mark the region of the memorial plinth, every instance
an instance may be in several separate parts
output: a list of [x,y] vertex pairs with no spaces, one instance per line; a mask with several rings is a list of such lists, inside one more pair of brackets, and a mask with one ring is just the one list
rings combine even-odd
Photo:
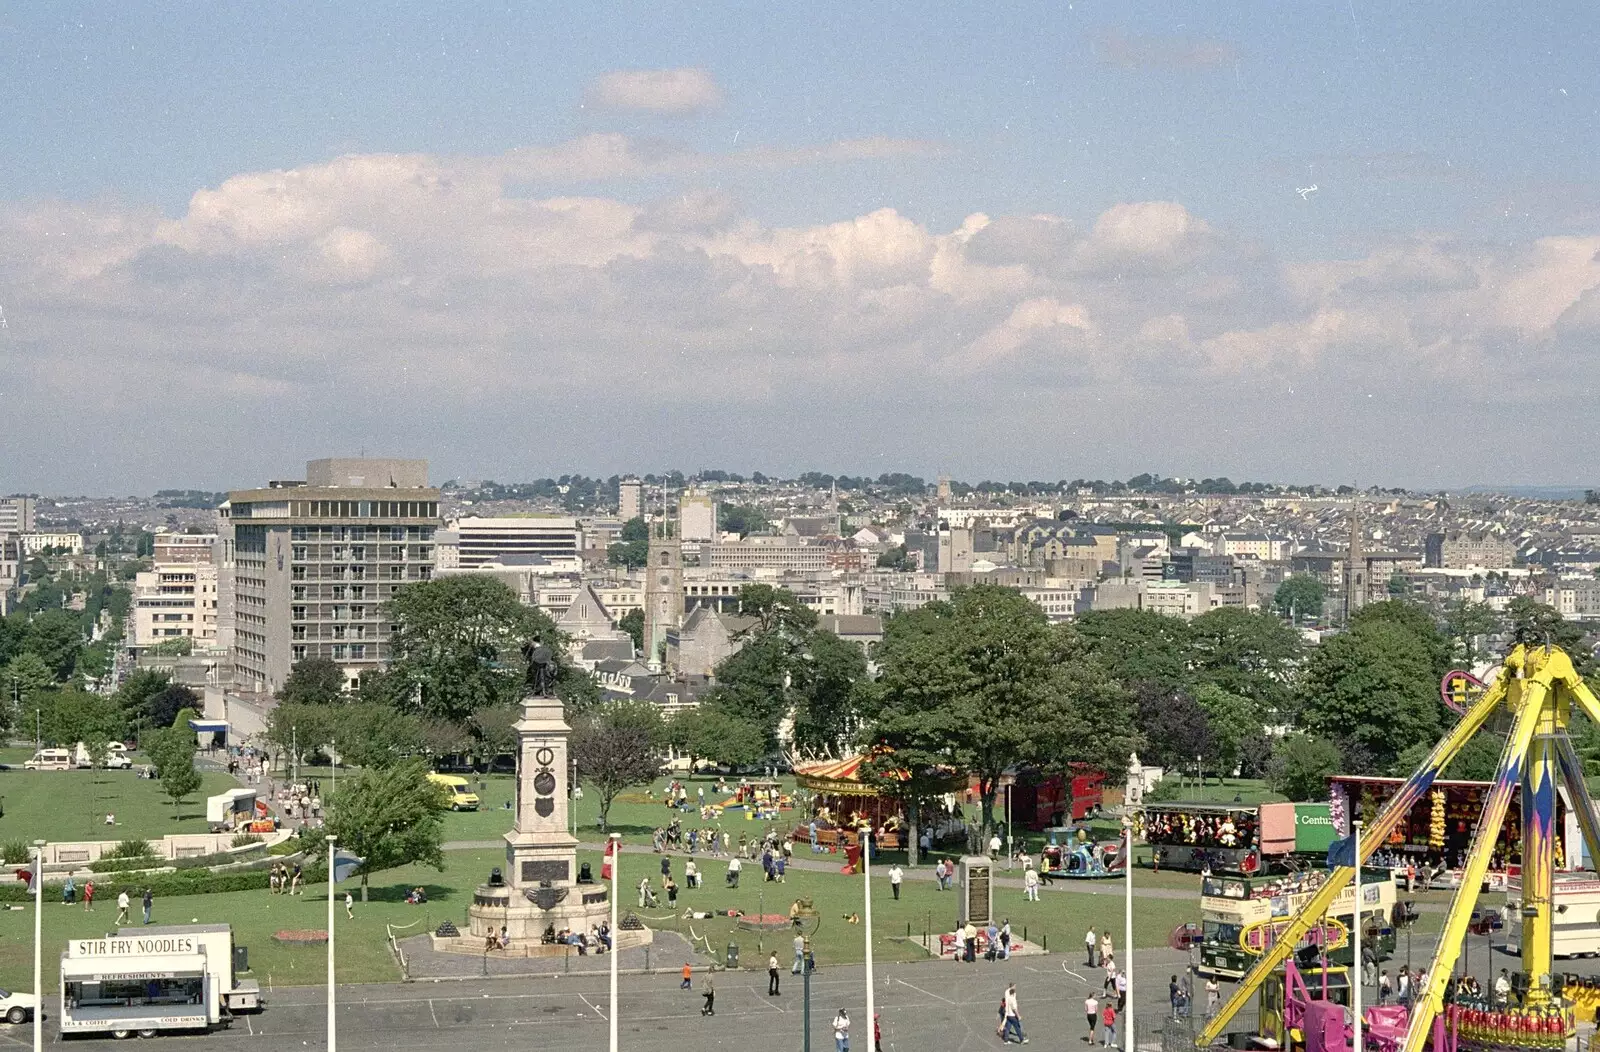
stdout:
[[[578,883],[577,842],[568,827],[568,736],[561,700],[535,691],[522,700],[522,717],[514,726],[519,738],[515,808],[512,829],[505,835],[506,857],[502,883],[483,883],[476,888],[468,913],[471,940],[435,940],[442,948],[476,952],[485,938],[505,928],[515,949],[535,954],[545,933],[567,930],[588,934],[592,927],[611,919],[606,883]],[[637,945],[650,940],[649,930],[612,933],[620,944]]]

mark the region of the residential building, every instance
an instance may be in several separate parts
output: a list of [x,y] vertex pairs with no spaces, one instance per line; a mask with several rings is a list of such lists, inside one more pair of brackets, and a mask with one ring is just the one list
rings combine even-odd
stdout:
[[449,523],[449,530],[456,535],[456,563],[463,569],[472,569],[492,564],[513,565],[522,559],[541,559],[557,565],[564,560],[576,568],[581,568],[580,556],[583,549],[583,535],[576,518],[529,515],[502,517],[464,517]]
[[30,496],[12,496],[0,498],[0,534],[8,533],[17,534],[32,532],[36,529],[36,500]]
[[158,532],[153,539],[152,563],[157,567],[187,564],[214,564],[218,535],[214,533],[182,533]]
[[1492,532],[1449,531],[1429,534],[1425,542],[1425,565],[1430,568],[1455,569],[1507,569],[1513,565],[1515,547],[1509,540]]
[[681,540],[696,542],[710,542],[718,539],[717,517],[717,503],[712,497],[699,490],[690,490],[680,495],[678,518]]
[[272,482],[266,488],[233,491],[221,510],[225,533],[231,533],[234,567],[234,683],[240,690],[277,691],[296,662],[315,656],[339,663],[353,682],[389,658],[389,625],[381,609],[397,588],[433,577],[435,532],[440,528],[439,491],[427,484],[427,461],[371,458],[309,461],[304,480]]
[[[793,538],[777,537],[754,537],[739,541],[709,544],[702,551],[702,565],[708,569],[747,572],[763,570],[797,573],[825,571],[839,564],[840,551],[829,545],[803,543]],[[851,546],[850,554],[860,559],[859,550]]]
[[641,480],[629,477],[621,480],[619,484],[619,506],[618,517],[625,522],[643,515],[643,484]]
[[1565,618],[1578,621],[1600,621],[1600,580],[1592,577],[1562,579],[1544,589],[1543,601],[1554,608]]
[[196,650],[208,648],[216,644],[218,613],[218,569],[208,561],[161,564],[136,575],[131,602],[130,642],[133,647],[142,649],[175,639],[191,639]]
[[20,540],[25,555],[33,555],[49,550],[63,551],[78,554],[82,553],[84,546],[82,533],[59,531],[33,531],[20,533]]

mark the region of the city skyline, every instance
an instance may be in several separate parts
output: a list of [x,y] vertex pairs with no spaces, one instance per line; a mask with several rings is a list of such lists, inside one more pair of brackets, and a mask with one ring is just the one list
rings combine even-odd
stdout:
[[898,13],[827,4],[753,17],[713,4],[687,13],[624,5],[575,21],[533,9],[492,14],[405,3],[355,11],[207,12],[199,19],[90,2],[67,17],[43,7],[6,13],[0,34],[17,59],[0,185],[0,377],[11,420],[0,491],[111,493],[246,486],[327,451],[429,458],[437,479],[647,471],[641,460],[793,475],[808,470],[1001,478],[1128,477],[1160,463],[1169,474],[1413,487],[1592,485],[1600,430],[1582,425],[1594,394],[1600,315],[1600,188],[1593,180],[1596,10],[1575,6],[1543,22],[1497,7],[1457,18],[1338,2],[1285,14],[1266,3],[1181,13],[1166,5],[1022,4],[977,21],[958,8]]

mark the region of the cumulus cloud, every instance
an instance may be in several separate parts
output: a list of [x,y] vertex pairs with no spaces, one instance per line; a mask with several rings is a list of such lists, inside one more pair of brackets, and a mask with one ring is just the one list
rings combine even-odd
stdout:
[[723,102],[723,93],[710,72],[699,68],[613,71],[603,74],[591,83],[585,93],[586,104],[600,108],[672,116],[684,116],[716,108]]
[[[154,420],[195,431],[183,454],[217,466],[203,481],[237,481],[241,442],[282,469],[341,435],[371,447],[391,435],[427,436],[421,452],[499,471],[536,419],[545,470],[639,463],[630,457],[691,448],[701,463],[738,463],[768,447],[811,465],[834,434],[895,449],[892,468],[921,463],[910,450],[1023,428],[1055,443],[1123,432],[1131,411],[1158,433],[1149,405],[1187,406],[1181,448],[1229,454],[1228,428],[1274,429],[1275,401],[1317,391],[1316,416],[1372,410],[1365,393],[1381,394],[1403,419],[1432,419],[1427,407],[1488,384],[1499,398],[1578,397],[1593,387],[1593,334],[1600,325],[1600,237],[1580,233],[1509,245],[1402,236],[1351,258],[1283,262],[1175,201],[1124,201],[1091,216],[973,214],[939,228],[887,206],[826,222],[772,227],[745,213],[727,192],[696,185],[700,173],[863,157],[885,149],[881,141],[717,156],[611,135],[492,156],[361,155],[283,171],[245,172],[196,193],[180,216],[116,204],[43,201],[0,206],[0,287],[11,328],[0,339],[0,375],[20,412],[15,463],[48,463],[48,406],[81,405],[91,412],[80,440],[111,478],[134,463],[126,438]],[[643,203],[564,187],[601,174],[617,179],[674,176],[683,188]],[[1600,455],[1587,437],[1562,446],[1575,459]],[[1002,458],[1015,443],[971,439]],[[1373,471],[1371,449],[1348,454]]]

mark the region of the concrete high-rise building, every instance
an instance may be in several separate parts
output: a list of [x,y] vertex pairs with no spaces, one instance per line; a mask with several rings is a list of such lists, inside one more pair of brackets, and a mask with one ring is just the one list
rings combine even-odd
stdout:
[[643,507],[643,484],[639,479],[630,477],[620,481],[619,488],[619,517],[625,522],[642,515]]
[[305,481],[272,482],[265,488],[231,492],[221,511],[225,532],[231,533],[233,560],[234,682],[240,690],[277,691],[297,661],[326,657],[342,667],[352,681],[389,659],[389,626],[380,609],[398,587],[433,577],[433,535],[439,527],[439,491],[427,485],[427,461],[350,457],[308,462]]
[[16,533],[33,532],[36,528],[36,517],[35,498],[27,496],[0,497],[0,533]]
[[681,625],[684,607],[681,546],[675,522],[663,514],[650,523],[647,564],[645,568],[646,586],[644,638],[645,648],[644,659],[649,663],[655,663],[661,658],[669,630],[675,631]]
[[696,489],[680,494],[678,519],[681,540],[705,542],[717,540],[717,508],[715,500],[709,495]]
[[470,569],[494,563],[513,563],[534,559],[578,561],[583,549],[583,534],[576,518],[531,515],[486,518],[470,517],[455,520],[450,527],[456,535],[457,567]]
[[216,645],[217,634],[218,598],[218,572],[208,559],[204,562],[179,562],[155,565],[152,570],[137,573],[132,598],[132,646],[141,648],[179,639],[190,639],[197,651]]
[[214,533],[202,533],[198,534],[159,532],[153,537],[152,562],[155,566],[185,564],[215,564],[215,551],[218,535]]

